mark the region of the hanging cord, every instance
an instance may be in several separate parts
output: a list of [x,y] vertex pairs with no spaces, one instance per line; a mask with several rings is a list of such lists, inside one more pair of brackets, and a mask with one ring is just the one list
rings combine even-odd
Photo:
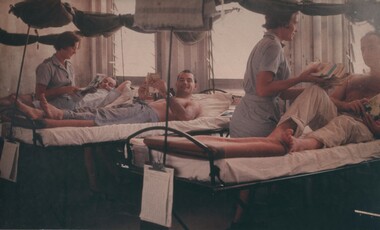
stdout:
[[[120,30],[120,38],[121,52],[121,56],[122,68],[123,82],[124,80],[125,74],[125,70],[124,55],[124,51],[123,34],[123,27],[121,27]],[[119,13],[119,17],[120,17],[120,13],[115,3],[113,1],[113,11]],[[115,53],[113,57],[114,59],[114,76],[115,74],[115,68],[116,64]],[[114,47],[115,49],[115,44]]]
[[122,68],[123,78],[125,77],[124,68],[125,70],[124,61],[124,55],[123,40],[123,28],[120,29],[121,41],[121,48],[122,64]]
[[[28,26],[26,41],[24,47],[24,49],[22,59],[19,75],[18,82],[17,86],[16,95],[15,101],[17,101],[19,93],[20,86],[22,73],[25,57],[27,45],[28,43],[30,30],[30,26]],[[16,106],[16,104],[13,105]]]
[[211,82],[211,88],[214,92],[215,88],[215,79],[214,70],[213,65],[214,67],[213,49],[212,33],[210,30],[208,33],[209,48],[208,57],[208,58],[209,77],[210,77],[209,87],[210,89],[210,82]]
[[15,99],[13,106],[14,109],[12,113],[11,114],[11,121],[9,137],[11,139],[13,139],[13,131],[12,133],[13,128],[14,116],[15,118],[16,103],[18,99],[20,88],[22,73],[25,58],[26,50],[28,43],[30,32],[30,25],[28,25],[26,41],[25,42],[22,59],[20,69],[19,75],[16,92]]
[[163,165],[165,165],[166,161],[167,145],[168,127],[169,109],[170,91],[170,73],[171,67],[172,49],[172,45],[173,31],[173,27],[170,31],[169,48],[168,67],[167,74],[167,83],[166,104],[166,116],[165,125],[164,144],[164,148]]

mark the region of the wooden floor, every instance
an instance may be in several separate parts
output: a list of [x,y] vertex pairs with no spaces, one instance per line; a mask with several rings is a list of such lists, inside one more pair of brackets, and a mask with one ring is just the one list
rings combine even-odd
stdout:
[[[58,173],[44,173],[42,168],[29,168],[29,173],[20,172],[18,184],[0,180],[0,228],[4,229],[23,228],[47,228],[118,229],[160,229],[159,227],[140,222],[138,217],[140,208],[141,182],[133,178],[125,178],[121,175],[117,180],[114,176],[106,174],[102,175],[104,193],[98,194],[91,193],[88,188],[87,179],[80,158],[76,156],[65,175]],[[344,173],[318,176],[311,179],[299,179],[258,188],[252,191],[252,197],[246,217],[246,228],[239,229],[267,229],[312,230],[329,229],[362,230],[380,229],[380,218],[357,215],[353,210],[359,210],[380,213],[380,166],[368,168],[353,169]],[[231,223],[237,195],[236,191],[230,191],[214,194],[207,193],[201,190],[175,183],[174,210],[189,229],[204,229],[211,230],[228,229]],[[173,219],[173,229],[183,229],[177,220]]]

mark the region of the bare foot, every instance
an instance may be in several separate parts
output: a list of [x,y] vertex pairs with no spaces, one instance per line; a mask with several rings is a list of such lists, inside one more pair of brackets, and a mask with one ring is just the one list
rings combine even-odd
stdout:
[[45,117],[47,118],[61,120],[63,119],[63,110],[59,109],[52,105],[48,103],[44,94],[41,95],[40,103],[41,107],[45,113]]
[[44,113],[43,111],[29,106],[23,103],[19,100],[17,100],[16,103],[17,107],[28,116],[28,117],[32,119],[32,120],[41,119],[44,117]]
[[13,94],[10,95],[6,97],[0,98],[0,105],[3,106],[10,106],[14,104],[15,99],[15,95]]
[[317,140],[313,138],[297,138],[293,136],[293,132],[294,133],[292,129],[288,129],[283,132],[282,136],[281,141],[286,144],[290,152],[295,152],[304,150],[319,149],[323,147],[323,144]]
[[296,138],[293,136],[294,132],[292,129],[286,129],[282,134],[282,141],[288,148],[288,152],[295,152],[303,150],[305,150],[305,149],[302,143],[302,139]]
[[284,144],[286,147],[288,152],[291,152],[292,149],[294,144],[294,139],[293,135],[294,131],[291,129],[286,129],[285,131],[281,133],[281,137],[280,142]]

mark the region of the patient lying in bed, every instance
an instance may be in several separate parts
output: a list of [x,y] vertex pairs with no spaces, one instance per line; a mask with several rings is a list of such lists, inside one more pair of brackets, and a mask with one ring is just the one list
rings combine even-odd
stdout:
[[[370,69],[369,74],[353,75],[345,82],[334,90],[330,98],[323,89],[314,86],[308,89],[298,97],[281,119],[276,129],[266,138],[234,138],[226,139],[214,137],[198,137],[208,145],[218,147],[213,149],[224,149],[224,154],[231,157],[239,155],[250,156],[272,156],[283,155],[288,152],[329,147],[354,143],[370,141],[380,136],[380,120],[375,120],[380,116],[369,115],[364,107],[368,103],[368,99],[380,94],[380,70],[378,65],[380,58],[380,37],[378,33],[374,32],[370,32],[361,38],[361,48],[364,62]],[[302,136],[304,128],[308,125],[314,131]],[[152,141],[148,139],[144,142],[149,143],[154,141],[152,137]],[[348,115],[337,114],[343,112]],[[158,144],[156,139],[154,143]]]
[[[96,86],[87,87],[83,90],[79,90],[69,96],[68,98],[73,101],[74,107],[75,109],[85,107],[103,107],[114,104],[115,100],[122,95],[126,95],[130,98],[132,98],[132,93],[130,89],[131,81],[125,81],[120,84],[116,87],[116,81],[111,77],[105,77],[98,83],[94,85]],[[23,95],[19,95],[18,99],[29,106],[40,107],[39,101],[32,99],[34,98],[33,94],[25,94]],[[6,97],[0,98],[0,108],[12,106],[14,103],[15,97],[14,93]],[[60,109],[66,109],[65,107]]]
[[[17,104],[19,109],[32,119],[43,119],[44,127],[52,127],[73,126],[78,127],[102,125],[115,124],[139,123],[165,121],[166,119],[166,100],[163,99],[151,102],[148,104],[142,101],[136,100],[133,104],[127,103],[115,107],[99,108],[82,108],[72,111],[59,109],[51,105],[43,98],[41,101],[42,110],[31,107],[19,101]],[[197,118],[201,112],[201,108],[198,102],[191,99],[192,93],[196,87],[195,79],[192,73],[182,72],[177,79],[176,87],[177,97],[170,96],[169,100],[168,117],[169,120],[191,120]],[[161,96],[166,97],[167,88],[164,81],[158,79],[153,85],[159,92]]]
[[[249,157],[282,156],[289,152],[338,146],[353,143],[365,142],[373,140],[380,135],[380,120],[374,121],[370,114],[364,113],[362,117],[358,117],[346,115],[338,115],[336,106],[324,90],[317,86],[312,86],[304,91],[294,102],[283,116],[275,130],[267,137],[227,138],[211,136],[197,136],[196,139],[200,141],[212,150],[216,158]],[[168,137],[168,144],[169,151],[184,151],[202,156],[202,149],[186,139],[177,137]],[[143,141],[149,146],[155,148],[162,148],[164,142],[162,137],[148,137]],[[302,136],[304,129],[308,125],[316,130]]]

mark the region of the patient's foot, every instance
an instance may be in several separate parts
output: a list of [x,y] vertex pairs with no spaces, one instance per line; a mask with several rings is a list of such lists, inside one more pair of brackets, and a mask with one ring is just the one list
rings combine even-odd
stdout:
[[10,95],[2,98],[0,98],[0,106],[10,106],[14,104],[15,99],[15,95],[13,94]]
[[45,117],[48,118],[52,119],[61,120],[63,119],[63,110],[59,109],[52,105],[48,103],[44,94],[41,95],[40,103],[41,107],[45,113]]
[[43,111],[29,106],[25,104],[19,100],[17,100],[16,103],[17,107],[23,112],[30,118],[33,120],[38,119],[42,119],[44,117],[44,113]]
[[317,140],[313,138],[307,138],[309,137],[301,138],[297,138],[293,136],[293,132],[294,133],[292,129],[288,129],[283,132],[282,137],[282,142],[286,145],[288,146],[289,152],[295,152],[304,150],[319,149],[323,147],[323,144]]
[[286,129],[281,135],[280,142],[283,143],[286,147],[288,152],[291,152],[294,146],[294,139],[295,139],[293,135],[294,131],[291,129]]

